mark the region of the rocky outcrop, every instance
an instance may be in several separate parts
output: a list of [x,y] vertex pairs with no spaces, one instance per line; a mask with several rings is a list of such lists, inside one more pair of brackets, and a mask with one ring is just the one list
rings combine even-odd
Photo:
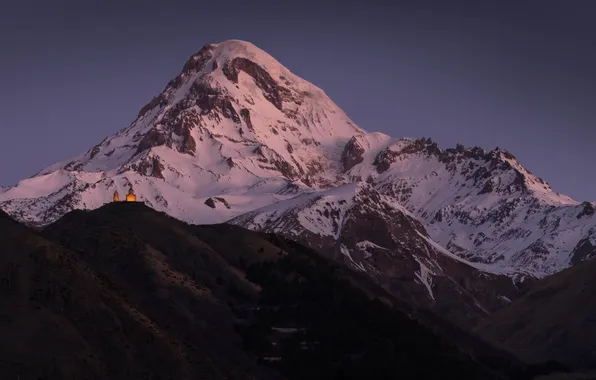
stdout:
[[200,119],[196,112],[192,109],[187,109],[180,103],[167,111],[161,121],[148,131],[142,138],[137,147],[137,154],[157,146],[165,146],[176,149],[180,152],[186,154],[195,155],[196,151],[196,143],[191,132],[194,127],[200,124]]
[[571,265],[577,265],[586,260],[596,257],[596,244],[592,244],[591,240],[588,238],[584,238],[579,242],[573,251],[571,257]]
[[164,165],[161,162],[158,157],[153,156],[146,158],[140,162],[136,167],[138,174],[150,176],[155,178],[164,179],[163,173],[164,169]]
[[296,169],[293,165],[288,162],[279,154],[273,150],[265,146],[259,146],[253,150],[259,157],[258,159],[261,163],[270,165],[271,166],[263,165],[259,165],[264,169],[274,169],[278,171],[285,177],[289,179],[295,179],[299,178],[303,174],[304,174],[301,168]]
[[209,86],[209,84],[204,82],[195,82],[192,86],[190,90],[191,99],[194,99],[195,103],[201,110],[201,115],[206,115],[216,113],[220,114],[225,118],[233,120],[236,123],[240,123],[240,117],[234,107],[232,99],[220,89]]
[[577,216],[578,219],[581,219],[583,217],[589,217],[593,216],[596,212],[596,206],[593,204],[589,202],[584,202],[582,203],[583,209]]
[[220,205],[221,205],[229,209],[231,208],[227,201],[224,198],[220,197],[210,197],[203,203],[206,205],[214,209]]
[[358,141],[355,135],[346,144],[342,153],[342,158],[341,158],[344,171],[347,171],[356,165],[363,161],[363,157],[364,149],[358,142]]
[[198,115],[193,110],[187,111],[178,116],[171,124],[173,131],[176,135],[182,138],[182,140],[177,147],[179,152],[187,154],[195,155],[196,151],[196,143],[191,132],[195,126],[200,125],[200,121]]
[[246,58],[235,58],[230,62],[226,62],[222,69],[225,77],[234,83],[238,83],[238,74],[241,70],[253,78],[257,86],[262,90],[263,96],[277,108],[281,110],[283,107],[283,101],[294,100],[291,91],[277,83],[266,70],[256,63]]
[[405,139],[400,141],[398,146],[389,146],[380,151],[374,159],[373,164],[376,168],[377,173],[381,174],[385,172],[397,161],[398,157],[403,156],[405,160],[408,156],[419,155],[428,157],[435,156],[441,156],[442,152],[438,147],[437,143],[433,142],[430,138],[419,138],[421,139],[411,140]]
[[396,151],[391,150],[390,148],[386,148],[379,153],[375,158],[373,165],[376,166],[377,173],[382,174],[390,168],[391,164],[395,162],[400,153]]
[[153,127],[146,133],[141,141],[138,146],[137,150],[137,154],[149,149],[152,147],[157,146],[165,145],[168,140],[166,133],[161,128],[157,127]]
[[186,62],[182,69],[182,73],[187,75],[192,73],[201,71],[212,57],[213,52],[216,45],[208,44],[204,46]]
[[249,130],[254,131],[254,126],[253,128],[252,122],[250,116],[250,112],[248,109],[244,108],[242,110],[241,108],[240,114],[245,123],[245,124]]

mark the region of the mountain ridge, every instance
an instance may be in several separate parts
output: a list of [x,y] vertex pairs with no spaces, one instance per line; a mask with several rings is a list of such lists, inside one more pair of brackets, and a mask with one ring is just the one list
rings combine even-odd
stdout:
[[410,213],[390,197],[380,194],[368,183],[361,182],[348,184],[326,191],[303,195],[284,202],[286,209],[273,205],[237,217],[228,222],[248,229],[283,235],[318,251],[323,255],[371,278],[390,293],[410,304],[430,309],[462,326],[476,323],[520,296],[532,280],[527,279],[522,287],[499,272],[492,272],[489,267],[469,262],[446,251],[431,239],[423,225]]
[[581,263],[538,281],[529,291],[506,308],[496,312],[480,324],[476,330],[491,342],[497,342],[528,362],[540,361],[546,358],[557,361],[576,368],[596,368],[596,357],[592,343],[596,331],[593,323],[596,313],[596,308],[592,301],[596,293],[596,282],[594,276],[596,261],[591,260]]

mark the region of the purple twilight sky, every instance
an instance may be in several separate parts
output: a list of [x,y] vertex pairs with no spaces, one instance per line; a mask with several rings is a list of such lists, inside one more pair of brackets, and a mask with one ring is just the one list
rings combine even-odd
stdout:
[[82,153],[108,135],[130,124],[140,109],[177,74],[188,57],[206,44],[234,38],[248,40],[265,50],[298,75],[320,87],[364,129],[397,136],[430,137],[446,148],[459,143],[491,149],[497,146],[511,151],[528,169],[548,181],[555,190],[581,200],[596,200],[596,5],[593,0],[490,1],[437,0],[385,1],[235,1],[39,0],[2,0],[0,23],[0,185],[11,185],[55,162]]

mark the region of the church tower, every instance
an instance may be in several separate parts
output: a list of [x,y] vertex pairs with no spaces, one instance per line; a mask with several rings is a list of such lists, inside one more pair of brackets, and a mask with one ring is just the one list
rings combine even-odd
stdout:
[[126,196],[126,201],[129,202],[136,202],[136,196],[131,186],[127,195]]

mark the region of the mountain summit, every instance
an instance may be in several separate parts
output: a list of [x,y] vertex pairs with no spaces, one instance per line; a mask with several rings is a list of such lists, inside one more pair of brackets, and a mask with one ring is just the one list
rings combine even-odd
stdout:
[[[278,61],[249,42],[233,40],[205,46],[187,61],[179,75],[169,82],[163,91],[142,108],[131,125],[108,137],[82,155],[51,166],[11,188],[0,190],[0,207],[15,218],[31,225],[48,225],[72,209],[94,209],[111,201],[113,193],[132,187],[139,200],[178,219],[199,224],[227,221],[300,239],[309,236],[323,236],[317,249],[335,249],[349,264],[371,275],[396,276],[390,269],[378,267],[399,253],[427,249],[412,280],[425,290],[430,301],[435,297],[436,276],[458,277],[439,268],[444,257],[480,271],[505,274],[516,277],[545,276],[596,255],[596,204],[580,203],[554,192],[547,183],[524,168],[511,153],[501,149],[488,150],[460,146],[444,150],[430,139],[393,138],[381,133],[368,133],[356,125],[321,89],[293,74]],[[367,220],[357,216],[366,214],[379,225],[376,235],[362,233]],[[403,220],[399,230],[394,223]],[[437,253],[443,258],[432,261]]]
[[[279,200],[277,193],[294,181],[298,186],[315,188],[336,185],[342,148],[351,137],[365,133],[317,87],[295,76],[272,57],[249,42],[233,40],[205,46],[189,59],[178,76],[167,84],[164,90],[144,107],[130,126],[108,137],[79,157],[55,164],[3,194],[2,200],[12,200],[1,206],[27,222],[46,224],[73,208],[96,208],[105,203],[114,190],[132,185],[143,200],[157,209],[166,210],[176,217],[193,222],[223,221],[234,215]],[[216,210],[206,208],[202,203],[209,198],[224,194],[233,208]]]

